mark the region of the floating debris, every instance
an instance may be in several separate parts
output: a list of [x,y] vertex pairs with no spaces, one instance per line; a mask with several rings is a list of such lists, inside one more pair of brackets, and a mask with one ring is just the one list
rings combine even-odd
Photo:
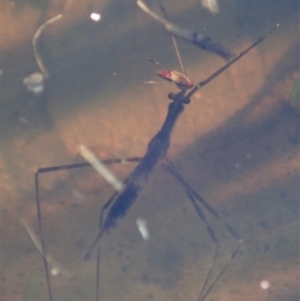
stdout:
[[44,80],[45,78],[43,74],[39,72],[34,72],[36,73],[33,73],[23,79],[23,83],[27,89],[29,91],[35,94],[39,94],[43,92],[44,90]]
[[192,30],[186,29],[181,28],[159,16],[148,8],[142,0],[137,0],[137,4],[140,8],[142,10],[156,21],[161,24],[168,33],[184,40],[195,45],[196,46],[201,48],[206,51],[216,54],[227,60],[231,59],[234,55],[222,45],[213,41],[210,37],[202,35]]
[[38,66],[40,70],[40,72],[36,72],[31,74],[24,78],[23,82],[27,89],[29,91],[35,94],[39,94],[43,92],[44,90],[44,82],[49,76],[49,74],[38,49],[38,39],[39,41],[41,35],[47,26],[56,22],[60,19],[62,15],[60,14],[50,19],[40,26],[36,32],[33,38],[32,42],[34,55]]
[[219,8],[218,1],[216,0],[201,0],[201,5],[206,9],[212,14],[216,14],[219,13]]
[[41,35],[47,26],[48,26],[58,21],[62,16],[61,14],[58,15],[50,19],[40,26],[36,32],[34,36],[32,41],[34,54],[37,62],[37,64],[42,74],[44,75],[45,79],[49,77],[49,74],[47,69],[43,61],[37,46],[39,40]]
[[76,205],[82,205],[84,203],[85,199],[85,195],[79,191],[75,189],[72,189],[71,193],[74,199],[75,206]]
[[136,221],[137,226],[139,231],[140,232],[142,237],[144,240],[148,240],[150,236],[149,235],[149,230],[148,232],[147,226],[148,222],[144,219],[138,218]]
[[93,168],[118,192],[122,191],[124,187],[124,184],[118,179],[116,177],[105,165],[105,164],[101,162],[101,160],[96,157],[93,152],[88,149],[89,148],[84,145],[80,145],[79,147],[79,151],[86,161],[90,163]]
[[260,283],[260,287],[264,290],[268,290],[270,287],[270,282],[267,280],[262,280]]

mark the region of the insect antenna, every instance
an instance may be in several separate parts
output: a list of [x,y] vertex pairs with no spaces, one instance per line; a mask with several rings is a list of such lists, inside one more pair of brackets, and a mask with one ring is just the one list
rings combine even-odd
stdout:
[[161,69],[166,69],[166,68],[162,66],[159,62],[154,60],[155,59],[149,59],[149,61],[155,65],[156,65]]
[[[169,82],[165,81],[155,81],[149,80],[151,81],[140,81],[136,83],[138,84],[169,84]],[[161,70],[165,70],[166,68],[162,66],[159,62],[154,60],[155,59],[149,59],[150,62],[157,66],[159,71]]]

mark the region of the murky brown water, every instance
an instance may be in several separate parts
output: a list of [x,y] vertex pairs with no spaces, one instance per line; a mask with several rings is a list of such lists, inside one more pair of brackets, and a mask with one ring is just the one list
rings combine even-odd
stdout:
[[[77,152],[78,144],[88,144],[101,158],[143,156],[149,140],[158,130],[164,119],[168,105],[167,93],[176,89],[171,85],[148,86],[135,84],[142,80],[155,80],[155,68],[147,61],[151,57],[170,69],[177,65],[170,37],[136,8],[135,1],[80,1],[64,3],[60,1],[44,1],[42,5],[29,1],[1,2],[0,51],[0,69],[4,72],[0,77],[1,100],[0,121],[0,226],[1,235],[0,250],[0,301],[24,300],[26,287],[35,269],[40,273],[40,300],[48,300],[41,257],[19,219],[24,218],[31,226],[36,227],[36,212],[34,200],[34,172],[40,167],[81,161]],[[183,176],[243,236],[243,245],[238,256],[206,300],[232,300],[293,301],[299,299],[299,194],[299,140],[297,110],[289,105],[289,96],[294,81],[298,78],[297,1],[220,1],[220,14],[213,16],[200,9],[199,2],[183,1],[164,1],[172,18],[185,26],[202,30],[237,53],[270,29],[277,22],[281,27],[262,44],[213,82],[197,93],[180,118],[173,134],[169,156],[175,162]],[[158,166],[133,208],[103,243],[101,300],[195,300],[210,264],[214,246],[179,185]],[[113,191],[92,169],[42,175],[41,186],[47,250],[73,277],[69,279],[61,275],[51,277],[54,300],[94,300],[95,258],[83,263],[83,255],[96,234],[100,209]],[[22,78],[37,70],[31,46],[31,39],[39,25],[49,18],[61,12],[66,7],[62,20],[46,31],[41,45],[50,74],[46,97],[34,97],[22,87]],[[179,43],[188,74],[196,81],[203,79],[222,65],[222,60],[185,44]],[[217,268],[225,262],[236,243],[213,219],[208,219],[216,229],[222,245]],[[151,241],[143,241],[135,226],[138,217],[148,219]],[[114,166],[112,170],[123,179],[132,170],[133,166]],[[94,25],[87,17],[92,8],[102,13],[102,21]],[[258,285],[263,278],[271,282],[271,288],[264,292]]]

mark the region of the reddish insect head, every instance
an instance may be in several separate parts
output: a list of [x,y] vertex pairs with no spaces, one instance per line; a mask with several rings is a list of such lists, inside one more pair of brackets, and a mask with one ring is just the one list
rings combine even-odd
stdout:
[[171,82],[173,82],[181,89],[189,89],[193,87],[194,85],[194,84],[189,78],[186,74],[173,70],[169,70],[165,69],[158,72],[157,73],[158,76],[162,78]]
[[172,75],[172,70],[168,70],[164,69],[165,70],[161,70],[156,73],[159,77],[160,77],[171,82],[173,82]]

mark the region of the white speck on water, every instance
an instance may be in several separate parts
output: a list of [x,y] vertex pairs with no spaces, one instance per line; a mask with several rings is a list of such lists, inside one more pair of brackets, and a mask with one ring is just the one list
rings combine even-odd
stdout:
[[202,6],[206,9],[212,14],[217,14],[219,11],[218,1],[216,0],[201,0],[201,2]]
[[76,205],[81,205],[83,204],[85,199],[85,195],[79,191],[75,189],[74,188],[71,192],[74,199],[75,206]]
[[149,238],[149,233],[147,227],[147,221],[144,219],[138,218],[136,221],[137,226],[139,231],[140,232],[142,237],[144,240],[148,240]]
[[55,267],[56,268],[52,268],[51,271],[51,275],[56,276],[60,274],[60,272],[59,268]]
[[91,20],[92,20],[96,22],[100,21],[101,19],[101,15],[98,13],[93,12],[93,14],[92,12],[90,16]]
[[268,290],[270,287],[270,282],[266,280],[262,280],[260,283],[260,287],[264,290]]
[[43,92],[44,90],[44,79],[45,79],[43,74],[39,72],[34,72],[36,73],[33,73],[23,79],[23,83],[27,89],[29,91],[34,93],[35,94],[39,94]]

